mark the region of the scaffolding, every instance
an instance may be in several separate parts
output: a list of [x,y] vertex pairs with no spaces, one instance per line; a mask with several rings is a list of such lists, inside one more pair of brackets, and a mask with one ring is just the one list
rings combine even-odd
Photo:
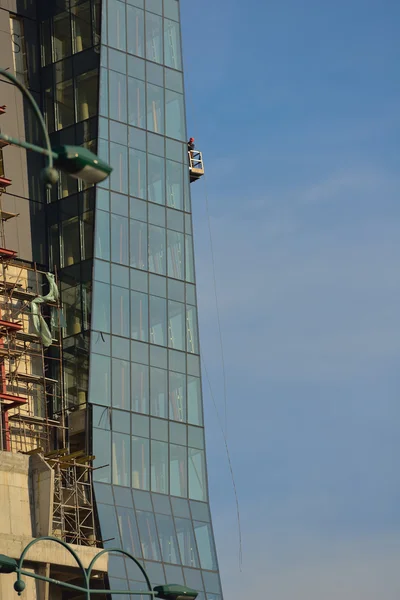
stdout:
[[78,451],[70,454],[67,448],[54,451],[45,455],[45,459],[54,471],[54,498],[52,528],[54,536],[58,537],[71,544],[95,546],[96,542],[93,500],[92,474],[93,468],[91,464],[94,457],[86,455],[84,451]]

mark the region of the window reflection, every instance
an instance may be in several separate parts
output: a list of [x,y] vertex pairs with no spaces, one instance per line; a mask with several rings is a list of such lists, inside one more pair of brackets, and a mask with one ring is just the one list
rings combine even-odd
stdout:
[[125,146],[112,142],[110,145],[110,163],[113,169],[110,178],[110,189],[127,194],[128,192],[128,164],[127,149]]
[[163,562],[164,561],[168,563],[180,564],[180,558],[178,545],[175,530],[174,523],[171,517],[166,515],[157,514],[156,517],[157,526]]
[[196,307],[188,305],[186,312],[187,336],[187,352],[199,354],[198,332],[197,325],[197,311]]
[[144,128],[146,127],[146,119],[145,96],[145,86],[144,82],[134,78],[128,77],[128,96],[129,118],[129,124],[137,127]]
[[110,333],[110,285],[96,281],[94,285],[94,302],[92,320],[92,324],[94,329],[103,333]]
[[154,62],[161,63],[163,62],[162,24],[162,18],[152,13],[146,12],[146,58]]
[[54,62],[58,61],[71,55],[71,40],[70,17],[67,11],[53,17],[53,44]]
[[169,376],[169,418],[176,421],[186,421],[186,378],[184,374],[174,372],[170,371]]
[[167,371],[157,368],[151,367],[150,372],[150,393],[151,415],[166,418],[167,416]]
[[164,130],[164,89],[160,87],[151,84],[147,84],[147,129],[153,132],[163,134]]
[[136,220],[130,220],[130,265],[138,269],[147,270],[147,224]]
[[184,110],[183,95],[170,90],[166,90],[166,133],[167,136],[181,140],[186,140],[185,123]]
[[127,103],[126,76],[115,71],[109,70],[109,102],[110,100],[109,114],[110,118],[118,121],[127,122]]
[[145,490],[149,490],[149,440],[144,438],[132,436],[132,486],[135,488]]
[[77,112],[77,120],[80,121],[85,120],[97,114],[98,82],[98,77],[97,70],[93,70],[76,77],[76,90]]
[[107,20],[108,26],[108,45],[119,50],[126,50],[126,39],[125,16],[125,4],[117,0],[108,0],[108,16]]
[[96,213],[95,240],[95,257],[100,258],[106,260],[110,260],[110,230],[109,214],[103,211],[97,210]]
[[167,338],[167,325],[166,304],[166,300],[162,298],[154,296],[150,296],[150,342],[159,345],[165,346]]
[[[121,543],[114,506],[98,503],[97,508],[101,530],[101,538],[103,541],[103,545],[105,548],[116,547],[120,547]],[[95,473],[99,473],[104,469],[99,469]]]
[[104,406],[111,406],[111,373],[110,358],[92,353],[90,359],[90,402],[93,403]]
[[62,222],[62,239],[63,261],[63,266],[66,267],[74,264],[80,261],[80,229],[78,216]]
[[164,442],[152,440],[151,443],[151,490],[154,492],[168,494],[168,444]]
[[130,436],[125,434],[117,433],[113,432],[112,437],[112,482],[117,485],[128,486],[130,485],[130,473],[131,469],[130,464]]
[[182,563],[183,565],[191,567],[199,568],[199,564],[193,530],[192,523],[189,519],[175,518],[175,522],[176,528]]
[[164,162],[164,158],[148,154],[148,200],[160,204],[165,204],[165,183]]
[[95,457],[93,465],[95,467],[103,467],[94,470],[94,480],[97,481],[107,483],[111,483],[111,432],[94,428],[93,431],[93,453]]
[[167,241],[168,245],[167,249],[168,259],[168,276],[178,279],[184,279],[184,234],[169,230],[167,232]]
[[203,425],[202,412],[201,401],[201,397],[200,378],[192,376],[188,376],[187,386],[188,404],[188,422],[195,425]]
[[[123,360],[114,358],[112,361],[112,406],[126,410],[130,410],[130,362]],[[124,417],[124,413],[121,413],[121,417]]]
[[194,283],[194,268],[193,245],[193,240],[191,235],[185,235],[185,271],[186,269],[185,277],[186,281]]
[[164,18],[164,43],[165,61],[165,65],[178,70],[182,70],[181,57],[181,49],[179,25],[178,23]]
[[136,412],[147,414],[149,413],[149,371],[147,366],[135,363],[133,363],[131,367],[132,385],[132,410]]
[[123,548],[139,559],[141,556],[141,549],[134,511],[132,509],[121,507],[117,507],[116,511],[120,534]]
[[168,303],[168,343],[169,347],[181,350],[185,350],[185,309],[184,304],[178,302],[170,301]]
[[73,35],[73,49],[74,53],[80,52],[92,46],[92,38],[91,33],[92,19],[90,9],[90,4],[89,0],[84,2],[77,3],[71,7]]
[[129,337],[130,328],[129,313],[129,290],[118,286],[112,286],[111,290],[112,302],[112,333],[125,337]]
[[149,271],[166,276],[165,238],[165,229],[155,226],[149,225]]
[[127,49],[129,53],[142,57],[144,57],[144,11],[132,6],[127,5],[127,29],[128,33],[127,40]]
[[129,264],[128,227],[128,220],[127,218],[112,214],[111,217],[111,260],[114,262],[127,265]]
[[194,500],[205,501],[207,500],[205,467],[205,458],[203,450],[189,448],[188,451],[189,475],[189,497]]
[[213,570],[217,570],[217,565],[215,549],[210,525],[206,523],[194,522],[194,528],[200,560],[201,566],[202,569]]
[[129,148],[129,169],[130,173],[129,190],[130,194],[139,198],[146,199],[147,183],[146,154],[145,152]]
[[136,515],[137,515],[142,550],[143,558],[151,560],[160,561],[161,557],[153,513],[142,511],[137,511]]
[[182,497],[187,497],[187,452],[186,447],[170,444],[170,491],[171,495]]
[[166,163],[167,185],[167,205],[176,209],[183,210],[183,165],[173,161],[167,160]]
[[65,81],[56,81],[55,100],[56,117],[57,129],[62,129],[74,123],[74,102],[73,83],[71,78]]
[[148,341],[148,326],[149,321],[148,316],[148,295],[143,293],[132,291],[131,294],[131,334],[132,338],[142,341]]

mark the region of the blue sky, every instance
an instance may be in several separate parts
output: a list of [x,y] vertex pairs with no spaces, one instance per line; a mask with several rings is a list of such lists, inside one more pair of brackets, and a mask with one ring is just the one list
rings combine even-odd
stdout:
[[332,4],[320,0],[228,1],[203,0],[199,2],[181,2],[189,133],[203,152],[207,171],[206,180],[192,186],[202,351],[218,407],[223,414],[223,389],[205,198],[209,199],[228,387],[228,437],[240,501],[243,536],[243,568],[239,571],[235,504],[225,452],[210,394],[204,381],[210,489],[216,537],[225,597],[230,599],[269,596],[277,600],[354,600],[397,599],[400,592],[400,400],[400,237],[399,168],[400,43],[398,37],[400,4],[394,0],[338,0]]

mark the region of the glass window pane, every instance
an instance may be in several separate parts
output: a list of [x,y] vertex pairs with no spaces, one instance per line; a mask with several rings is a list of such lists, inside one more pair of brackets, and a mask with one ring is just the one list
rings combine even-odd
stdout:
[[186,317],[187,331],[187,352],[198,354],[199,352],[198,330],[197,327],[197,309],[193,306],[187,305]]
[[168,276],[178,279],[184,279],[184,237],[182,233],[168,230],[167,235],[167,240],[168,248],[167,246],[168,264]]
[[181,498],[171,498],[171,502],[173,513],[175,517],[180,517],[186,519],[190,519],[191,517],[190,513],[188,500]]
[[[151,84],[147,84],[147,130],[160,134],[164,134],[164,92],[163,88]],[[171,117],[176,113],[171,112]],[[172,117],[171,119],[171,125],[172,123]]]
[[148,209],[148,221],[153,225],[157,225],[161,227],[165,228],[165,224],[166,212],[164,207],[159,205],[153,204],[149,204]]
[[[154,510],[157,513],[168,515],[172,515],[171,508],[169,499],[167,496],[163,495],[152,494],[152,498],[153,502]],[[104,499],[103,502],[107,502]]]
[[205,501],[207,500],[205,465],[205,456],[203,450],[188,448],[189,478],[189,497],[194,500]]
[[76,93],[77,115],[77,121],[85,120],[97,114],[98,92],[98,73],[97,69],[83,74],[76,77]]
[[154,14],[146,12],[146,58],[154,62],[162,64],[163,62],[163,41],[162,18]]
[[96,500],[96,502],[100,503],[109,504],[114,504],[114,501],[112,493],[112,486],[100,483],[94,483],[94,489]]
[[177,539],[176,536],[174,524],[172,517],[166,515],[156,514],[156,520],[162,556],[163,561],[168,562],[166,563],[180,564],[180,557]]
[[151,440],[151,490],[154,492],[168,494],[168,443],[157,441]]
[[94,285],[93,302],[92,324],[93,328],[101,332],[110,333],[110,285],[95,281]]
[[150,292],[151,294],[156,295],[162,297],[166,297],[166,278],[155,275],[150,274],[149,286]]
[[149,345],[145,343],[135,341],[131,340],[131,357],[133,361],[136,361],[142,364],[149,364]]
[[104,406],[111,406],[111,375],[110,358],[108,357],[95,354],[91,354],[90,361],[90,381],[89,392],[90,402],[93,403]]
[[166,275],[166,266],[165,243],[165,230],[162,228],[150,225],[149,228],[149,271],[162,275]]
[[142,511],[137,511],[137,515],[139,530],[141,541],[142,553],[145,559],[160,561],[161,557],[153,513]]
[[147,414],[149,413],[149,374],[148,367],[142,364],[132,363],[131,369],[132,385],[132,410],[136,412]]
[[78,216],[62,222],[62,246],[63,266],[65,267],[70,266],[80,261],[80,229]]
[[142,57],[144,57],[144,11],[132,6],[127,6],[127,43],[127,49],[129,53]]
[[100,482],[107,483],[111,483],[111,432],[93,428],[93,454],[95,457],[93,464],[95,468],[94,473],[94,480]]
[[167,371],[157,368],[151,367],[150,374],[150,392],[151,414],[158,417],[167,418]]
[[164,0],[164,16],[169,19],[172,19],[176,21],[179,21],[179,5],[177,1],[178,0]]
[[73,84],[72,79],[56,82],[56,94],[55,101],[56,115],[57,129],[62,129],[74,123],[75,119]]
[[186,271],[185,276],[186,281],[194,283],[194,268],[193,245],[193,240],[191,235],[185,235],[185,267]]
[[[112,361],[112,406],[130,411],[130,362],[123,360],[114,358]],[[115,413],[117,419],[119,414],[121,418],[126,418],[126,413]],[[122,428],[117,428],[113,423],[113,429],[123,432]],[[129,418],[127,425],[128,429],[125,433],[129,433]]]
[[171,444],[170,447],[170,494],[174,496],[187,497],[188,490],[187,489],[187,452],[185,447]]
[[167,327],[166,304],[166,300],[162,298],[154,296],[150,296],[150,342],[154,344],[165,346],[167,343]]
[[188,431],[188,445],[191,447],[195,448],[204,449],[204,433],[202,428],[195,427],[191,426],[189,426]]
[[170,371],[169,376],[169,419],[177,421],[186,421],[186,376],[183,374]]
[[93,427],[106,430],[111,430],[111,412],[108,407],[93,405],[92,408],[92,417]]
[[130,269],[130,289],[147,293],[148,291],[148,273],[134,269]]
[[130,328],[129,311],[129,290],[116,286],[112,286],[111,292],[112,300],[112,333],[125,337],[129,337]]
[[108,45],[120,50],[126,50],[126,40],[125,17],[125,4],[117,0],[108,0]]
[[175,522],[182,563],[183,565],[191,567],[199,568],[199,564],[193,530],[191,521],[189,519],[175,518]]
[[[131,490],[129,488],[118,486],[113,486],[113,490],[115,499],[115,504],[118,506],[128,508],[133,508],[133,503]],[[112,411],[115,412],[120,412],[118,411]]]
[[127,218],[112,214],[111,217],[111,260],[114,262],[127,265],[129,264],[129,247],[128,243],[129,239],[128,234],[128,220]]
[[168,160],[166,161],[167,184],[167,205],[176,209],[183,210],[183,164]]
[[165,204],[165,182],[164,159],[160,157],[149,154],[148,157],[148,200],[160,204]]
[[187,428],[185,424],[174,422],[170,422],[169,427],[170,439],[171,443],[182,445],[187,445]]
[[162,15],[162,0],[146,0],[146,10],[157,14]]
[[193,520],[200,521],[210,522],[210,516],[209,507],[207,503],[194,501],[190,501],[191,512]]
[[162,419],[151,418],[151,438],[160,441],[168,442],[168,423],[166,420]]
[[108,51],[108,65],[109,69],[120,72],[121,73],[126,74],[126,54],[115,49],[109,48]]
[[129,124],[141,128],[145,128],[146,126],[145,92],[145,85],[143,81],[129,77],[128,80],[128,88]]
[[148,341],[148,329],[149,325],[148,314],[148,295],[143,293],[132,291],[131,294],[131,334],[132,338],[142,341]]
[[[118,286],[122,287],[129,288],[129,268],[113,263],[111,266],[111,278],[112,284]],[[103,264],[108,264],[101,261],[97,261],[97,263],[103,262]]]
[[182,303],[185,301],[185,291],[183,282],[174,280],[175,279],[168,279],[168,298]]
[[147,182],[146,156],[145,152],[130,148],[129,151],[129,170],[130,174],[129,189],[130,194],[139,198],[146,199]]
[[159,346],[155,346],[151,345],[150,348],[150,365],[153,366],[164,369],[168,369],[167,362],[167,349]]
[[110,177],[110,189],[127,194],[128,192],[128,164],[127,147],[117,143],[111,142],[110,145],[110,165],[112,166],[113,170]]
[[170,137],[182,140],[186,139],[185,121],[184,110],[183,95],[170,90],[166,90],[166,135]]
[[181,303],[172,301],[168,301],[168,330],[169,336],[168,343],[169,347],[180,350],[185,350],[185,306]]
[[145,61],[140,59],[133,56],[128,55],[127,59],[128,65],[128,75],[134,77],[145,80]]
[[[139,436],[144,437],[149,437],[149,430],[150,426],[149,421],[149,417],[141,415],[136,414],[132,414],[132,433]],[[198,517],[195,517],[201,520],[203,520]]]
[[206,523],[194,522],[194,528],[200,560],[201,568],[209,570],[217,570],[216,554],[210,525]]
[[188,411],[188,422],[197,425],[203,425],[202,410],[201,394],[200,379],[197,377],[189,376],[187,381]]
[[73,52],[77,53],[89,48],[92,46],[92,19],[90,9],[90,2],[86,1],[71,7],[71,12],[73,32]]
[[136,521],[133,509],[122,507],[117,507],[116,511],[120,534],[123,548],[137,558],[141,558],[141,550]]
[[186,356],[184,353],[171,350],[169,352],[169,368],[174,371],[181,373],[186,373]]
[[105,548],[116,547],[120,547],[121,543],[114,506],[102,504],[97,504],[101,533],[101,537]]
[[128,435],[114,432],[112,435],[112,482],[117,485],[128,486],[130,485],[130,474],[131,470],[130,461],[130,436]]
[[135,198],[130,198],[130,218],[135,219],[145,222],[147,221],[147,208],[146,203],[142,201]]
[[132,486],[135,488],[145,490],[149,490],[149,440],[141,437],[132,436]]
[[165,61],[165,65],[178,70],[182,69],[181,53],[180,30],[178,23],[164,18],[164,41]]
[[71,47],[71,34],[70,17],[69,12],[64,12],[53,17],[53,44],[54,62],[56,62],[71,55],[72,48]]
[[109,85],[110,107],[110,118],[119,121],[126,123],[127,118],[126,97],[126,76],[121,73],[117,73],[116,71],[109,71]]

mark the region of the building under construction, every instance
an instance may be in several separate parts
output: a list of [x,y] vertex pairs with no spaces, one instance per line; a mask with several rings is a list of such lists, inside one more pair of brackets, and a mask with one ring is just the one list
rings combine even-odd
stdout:
[[[43,157],[0,141],[0,493],[5,509],[0,519],[0,553],[16,557],[28,539],[50,534],[78,548],[86,564],[103,548],[117,547],[127,550],[143,563],[153,585],[175,583],[198,590],[200,600],[223,600],[208,500],[190,188],[204,173],[202,154],[195,147],[188,152],[183,81],[179,0],[0,0],[0,68],[7,69],[36,97],[44,115],[52,146],[73,145],[88,148],[114,167],[110,177],[94,187],[63,173],[51,190],[45,190],[40,177]],[[44,146],[36,118],[16,86],[0,79],[0,132]],[[99,589],[129,590],[143,589],[143,579],[118,555],[100,559],[93,585]],[[31,568],[61,580],[78,581],[79,577],[66,554],[53,553],[46,544],[31,557]],[[30,598],[80,599],[79,594],[34,584],[24,593]],[[0,574],[0,596],[8,599],[8,576]]]

